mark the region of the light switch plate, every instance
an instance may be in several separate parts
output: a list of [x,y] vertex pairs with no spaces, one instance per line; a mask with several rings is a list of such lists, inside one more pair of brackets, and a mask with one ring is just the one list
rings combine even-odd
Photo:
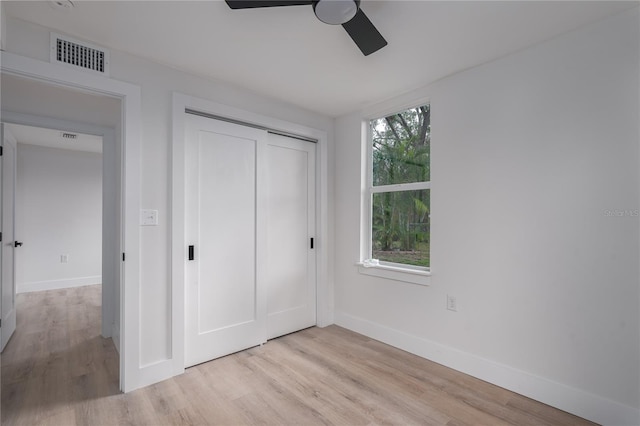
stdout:
[[141,209],[140,221],[140,225],[143,226],[157,226],[158,224],[158,210],[154,210],[144,209],[142,211]]

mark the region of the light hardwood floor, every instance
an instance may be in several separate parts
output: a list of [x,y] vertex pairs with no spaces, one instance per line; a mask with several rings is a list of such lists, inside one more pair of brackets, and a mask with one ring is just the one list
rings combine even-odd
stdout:
[[332,424],[345,425],[393,424],[398,425],[578,425],[591,423],[566,413],[336,326],[309,329],[273,340],[264,345],[190,368],[184,375],[126,394],[117,392],[118,357],[111,340],[100,337],[100,285],[69,289],[18,295],[18,328],[2,355],[2,425],[159,425],[172,424],[223,425],[257,424],[300,425]]

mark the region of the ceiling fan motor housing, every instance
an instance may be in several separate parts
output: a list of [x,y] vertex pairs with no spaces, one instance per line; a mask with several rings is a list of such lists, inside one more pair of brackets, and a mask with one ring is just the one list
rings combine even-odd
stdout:
[[286,6],[312,5],[316,17],[322,22],[333,25],[341,25],[366,57],[387,45],[387,42],[374,25],[360,8],[360,0],[224,0],[231,9],[247,9]]
[[340,25],[345,23],[354,18],[359,9],[360,4],[360,0],[314,0],[312,4],[313,6],[314,12],[318,19],[325,23],[332,25]]

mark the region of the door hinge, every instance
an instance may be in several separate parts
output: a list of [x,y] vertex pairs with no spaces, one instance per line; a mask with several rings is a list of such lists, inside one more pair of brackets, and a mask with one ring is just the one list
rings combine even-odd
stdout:
[[2,240],[2,232],[0,232],[0,243]]
[[3,146],[0,146],[0,156],[4,155],[3,154]]
[[314,237],[310,238],[310,249],[314,249],[314,238],[312,238]]
[[189,245],[188,248],[188,260],[190,261],[194,260],[194,245]]
[[2,320],[0,318],[0,329],[1,327]]
[[122,260],[124,263],[125,259],[125,253],[122,253]]

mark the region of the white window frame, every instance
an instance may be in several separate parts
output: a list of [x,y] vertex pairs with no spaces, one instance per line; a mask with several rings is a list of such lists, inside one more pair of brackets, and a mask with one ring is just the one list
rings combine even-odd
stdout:
[[431,267],[425,267],[381,261],[376,262],[372,259],[373,245],[372,235],[373,195],[378,193],[408,191],[412,190],[431,189],[431,181],[373,186],[373,151],[371,121],[382,117],[411,109],[419,105],[431,104],[428,99],[421,102],[413,103],[405,107],[391,109],[373,114],[369,114],[362,120],[363,138],[363,152],[366,157],[362,163],[366,171],[363,175],[362,225],[361,260],[357,265],[360,273],[387,279],[422,285],[430,285]]

